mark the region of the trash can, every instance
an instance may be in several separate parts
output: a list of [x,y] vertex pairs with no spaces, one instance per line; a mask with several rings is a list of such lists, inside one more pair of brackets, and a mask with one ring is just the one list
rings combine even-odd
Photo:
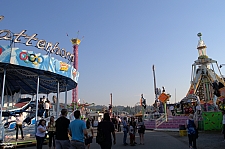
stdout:
[[187,130],[179,130],[179,136],[187,136]]

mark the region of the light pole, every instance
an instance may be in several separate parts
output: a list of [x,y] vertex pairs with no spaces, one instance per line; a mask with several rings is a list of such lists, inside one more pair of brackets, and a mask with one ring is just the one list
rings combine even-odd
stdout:
[[154,83],[154,87],[155,97],[155,104],[158,100],[158,97],[156,85],[156,81],[155,72],[155,68],[153,64],[152,68],[153,72],[153,77],[154,81],[153,79]]

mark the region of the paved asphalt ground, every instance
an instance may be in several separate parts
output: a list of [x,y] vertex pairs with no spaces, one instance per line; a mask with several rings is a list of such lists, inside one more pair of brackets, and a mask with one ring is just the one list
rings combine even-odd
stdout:
[[[132,146],[128,145],[129,146],[124,146],[122,142],[123,138],[123,133],[121,132],[117,132],[116,135],[116,144],[112,146],[112,149],[126,149],[130,148],[135,149],[188,149],[188,144],[183,143],[185,142],[180,141],[177,139],[164,132],[160,132],[150,131],[147,130],[145,134],[145,144],[143,145],[139,145],[139,138],[138,134],[136,134],[136,142],[138,143],[136,146]],[[93,149],[100,149],[100,146],[96,143],[95,142],[95,138],[94,138],[90,148]],[[49,149],[47,145],[45,145],[44,144],[43,149]],[[33,146],[35,147],[28,147],[25,149],[34,149],[37,147]],[[127,139],[127,143],[129,143],[129,136]]]

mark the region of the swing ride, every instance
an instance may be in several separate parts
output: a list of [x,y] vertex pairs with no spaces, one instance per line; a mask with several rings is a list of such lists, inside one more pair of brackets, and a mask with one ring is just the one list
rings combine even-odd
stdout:
[[[60,112],[59,95],[61,92],[65,92],[65,103],[67,103],[67,92],[75,88],[76,88],[78,80],[79,74],[78,72],[71,64],[74,60],[73,61],[74,55],[64,49],[60,49],[58,46],[59,42],[54,45],[44,40],[38,40],[37,35],[28,36],[25,34],[26,30],[21,31],[21,33],[16,34],[8,30],[0,30],[0,40],[4,43],[10,42],[7,46],[0,44],[0,78],[1,86],[0,91],[1,107],[0,120],[0,141],[3,143],[11,142],[9,143],[16,143],[16,141],[12,139],[9,141],[7,140],[11,134],[15,134],[15,129],[13,121],[8,121],[12,118],[19,113],[23,113],[24,117],[32,115],[29,121],[28,125],[24,125],[24,130],[31,131],[33,132],[29,132],[29,136],[34,136],[35,130],[35,126],[40,118],[38,114],[39,94],[47,94],[53,93],[57,94],[56,102],[52,104],[56,109],[55,114],[56,119]],[[14,46],[19,44],[23,44],[30,47],[40,49],[47,52],[47,55],[43,54],[38,51],[28,50],[24,50]],[[68,63],[63,62],[51,56],[51,54],[55,54],[60,56],[63,58],[68,59]],[[28,95],[33,97],[31,98],[25,98],[21,95]],[[34,42],[37,41],[36,46],[32,46],[32,42]],[[0,21],[2,21],[4,17],[0,15]]]

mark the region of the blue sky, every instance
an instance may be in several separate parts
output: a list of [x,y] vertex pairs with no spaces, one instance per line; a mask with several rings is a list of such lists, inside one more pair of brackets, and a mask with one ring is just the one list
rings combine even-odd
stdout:
[[[60,47],[72,52],[72,45],[69,38],[76,37],[79,29],[79,38],[84,37],[79,47],[79,70],[80,74],[79,83],[79,98],[85,102],[108,105],[110,102],[110,93],[113,93],[113,105],[127,105],[134,106],[139,100],[142,93],[147,100],[147,104],[152,104],[154,100],[153,78],[152,65],[155,65],[157,87],[165,86],[167,92],[172,95],[170,102],[175,102],[175,88],[176,90],[176,100],[179,101],[185,96],[190,86],[191,70],[191,66],[198,56],[197,49],[196,49],[198,41],[197,33],[201,32],[204,40],[207,46],[207,55],[213,59],[217,60],[219,64],[225,63],[224,55],[225,41],[225,10],[224,12],[225,1],[200,1],[157,0],[159,1],[147,0],[136,1],[134,0],[125,0],[121,1],[117,0],[109,1],[98,0],[88,1],[83,0],[51,1],[41,0],[35,1],[25,0],[21,1],[5,0],[1,0],[0,5],[0,15],[4,15],[5,19],[0,22],[0,29],[8,29],[15,33],[25,29],[27,34],[31,35],[37,33],[39,39],[44,39],[50,42],[59,42]],[[220,69],[224,75],[225,68]],[[71,91],[67,94],[71,99]],[[6,44],[3,40],[0,44]],[[59,55],[54,57],[60,59]],[[33,50],[41,51],[38,48]],[[61,98],[65,98],[62,93]],[[69,37],[65,36],[68,32]],[[27,49],[31,47],[22,47]],[[18,44],[18,47],[23,46]]]

